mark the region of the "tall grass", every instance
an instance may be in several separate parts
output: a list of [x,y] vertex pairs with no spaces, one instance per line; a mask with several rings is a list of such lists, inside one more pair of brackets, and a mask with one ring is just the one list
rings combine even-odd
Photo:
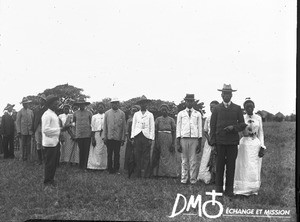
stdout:
[[[9,160],[0,158],[0,221],[23,221],[27,219],[39,219],[108,220],[185,221],[280,221],[283,219],[253,218],[227,218],[223,217],[213,220],[196,216],[181,215],[169,219],[177,193],[188,196],[201,194],[204,200],[210,199],[204,195],[206,191],[210,191],[215,187],[198,182],[196,185],[180,185],[180,179],[163,178],[149,179],[129,179],[123,170],[120,175],[111,175],[104,171],[81,171],[75,166],[63,165],[58,168],[55,179],[58,183],[58,187],[54,189],[44,190],[43,183],[43,166],[38,166],[17,160]],[[293,219],[295,216],[295,123],[282,122],[284,123],[265,123],[264,128],[267,151],[263,159],[262,172],[262,185],[258,196],[240,199],[230,199],[226,197],[218,198],[223,204],[224,208],[239,208],[286,209],[291,210]],[[123,166],[124,146],[121,153],[121,166]]]

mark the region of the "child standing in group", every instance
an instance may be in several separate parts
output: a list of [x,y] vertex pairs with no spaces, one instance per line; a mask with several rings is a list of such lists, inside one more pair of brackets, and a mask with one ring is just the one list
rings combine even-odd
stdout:
[[[197,180],[201,180],[205,182],[204,183],[208,184],[210,183],[214,183],[215,179],[216,168],[215,164],[215,156],[216,154],[213,146],[211,146],[209,134],[210,132],[210,123],[211,115],[206,118],[204,126],[204,135],[206,139],[203,150],[203,152],[198,175]],[[215,108],[219,103],[219,102],[215,100],[210,103],[210,108],[211,114]]]

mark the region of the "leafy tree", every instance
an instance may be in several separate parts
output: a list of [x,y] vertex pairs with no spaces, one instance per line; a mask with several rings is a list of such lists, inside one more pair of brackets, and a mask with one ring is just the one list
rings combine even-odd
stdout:
[[61,103],[65,103],[67,102],[72,105],[78,98],[91,98],[83,93],[83,89],[82,88],[78,88],[74,86],[67,84],[62,84],[64,85],[59,85],[53,88],[44,90],[43,94],[44,94],[47,96],[51,94],[55,95],[59,97]]
[[[64,85],[59,85],[54,87],[54,88],[44,90],[43,92],[38,94],[38,95],[31,95],[27,96],[28,99],[32,101],[29,105],[29,108],[35,111],[39,104],[39,97],[37,96],[43,94],[45,94],[45,96],[51,95],[55,95],[59,97],[60,103],[63,104],[67,103],[71,105],[80,97],[84,98],[88,98],[90,97],[84,94],[83,93],[83,89],[67,84],[62,84]],[[59,108],[58,113],[61,113],[62,109],[62,104]]]

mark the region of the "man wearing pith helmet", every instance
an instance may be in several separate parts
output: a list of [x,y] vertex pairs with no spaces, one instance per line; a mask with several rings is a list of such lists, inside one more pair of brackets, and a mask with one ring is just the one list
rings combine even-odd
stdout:
[[216,106],[212,114],[211,119],[210,126],[211,130],[210,132],[211,142],[212,146],[216,147],[217,154],[216,163],[216,192],[223,192],[224,169],[226,164],[226,174],[225,195],[232,197],[233,195],[233,184],[234,180],[235,164],[238,150],[237,147],[239,143],[239,137],[238,132],[242,131],[245,127],[244,119],[243,114],[241,107],[235,104],[231,100],[232,96],[232,92],[237,91],[232,89],[230,84],[224,84],[222,89],[217,90],[222,92],[221,97],[222,95],[223,102]]
[[186,184],[188,181],[188,177],[190,177],[190,183],[194,185],[197,181],[196,162],[196,154],[200,153],[202,138],[202,117],[201,113],[193,108],[195,101],[194,94],[187,94],[185,98],[184,97],[186,108],[178,113],[177,120],[177,124],[176,133],[177,143],[179,146],[178,150],[181,154],[182,164],[181,183]]

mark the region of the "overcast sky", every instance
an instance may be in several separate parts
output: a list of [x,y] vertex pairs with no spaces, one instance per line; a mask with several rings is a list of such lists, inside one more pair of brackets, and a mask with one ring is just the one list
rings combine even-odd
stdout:
[[233,95],[232,101],[241,105],[246,97],[250,97],[256,102],[256,110],[263,109],[275,114],[280,110],[284,115],[295,113],[296,91],[296,0],[223,0],[215,1],[211,0],[181,1],[176,0],[164,1],[123,0],[91,1],[85,0],[17,1],[0,0],[0,111],[9,103],[15,104],[18,111],[21,107],[20,102],[23,96],[34,95],[57,85],[68,83],[84,89],[84,93],[90,96],[89,102],[99,101],[107,97],[117,97],[122,101],[143,95],[151,99],[159,99],[173,101],[178,104],[188,93],[193,93],[197,99],[204,102],[208,113],[209,102],[213,100],[221,100],[219,89],[226,83],[238,90]]

